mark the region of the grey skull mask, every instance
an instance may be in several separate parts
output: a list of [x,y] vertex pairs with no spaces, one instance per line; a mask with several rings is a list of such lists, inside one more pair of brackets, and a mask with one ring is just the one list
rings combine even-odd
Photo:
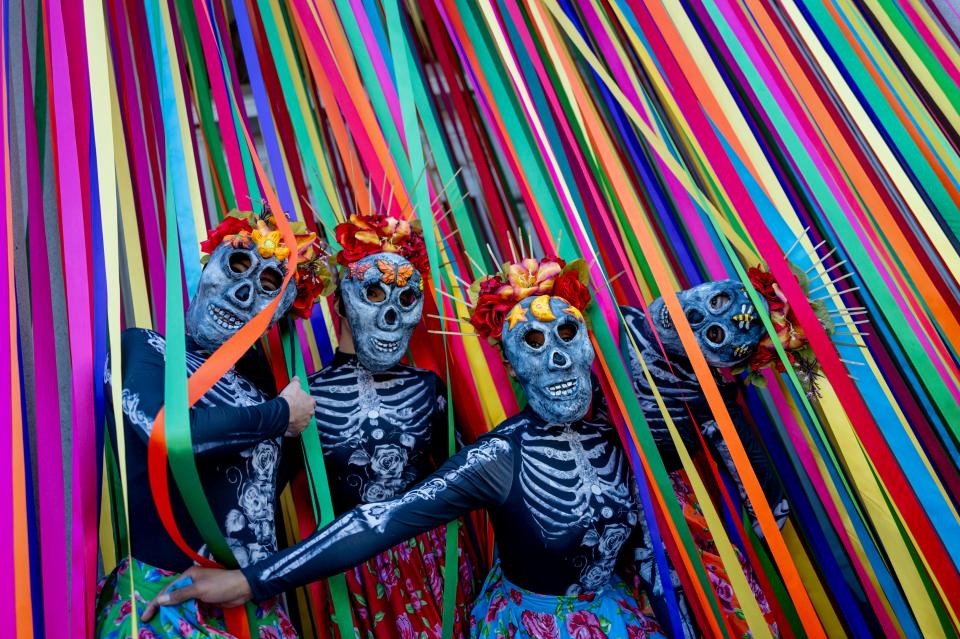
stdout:
[[406,352],[412,332],[421,319],[423,300],[421,275],[407,259],[394,253],[378,253],[363,258],[349,267],[340,285],[340,294],[352,334],[357,356],[361,364],[370,371],[382,371],[394,367]]
[[592,397],[590,372],[595,355],[583,317],[564,300],[556,297],[540,296],[525,299],[513,308],[504,326],[501,344],[506,358],[513,368],[533,411],[541,418],[550,423],[569,423],[583,418],[589,408]]
[[[225,242],[217,247],[211,255],[201,275],[197,291],[190,304],[186,314],[185,323],[187,331],[202,348],[213,352],[278,296],[285,273],[285,265],[273,257],[264,259],[253,246],[249,248],[236,248]],[[288,310],[296,295],[296,289],[292,281],[286,290],[273,318],[274,323]]]
[[[678,293],[680,303],[706,360],[712,367],[723,368],[735,366],[743,362],[753,354],[765,334],[764,328],[757,310],[740,281],[722,280],[702,284]],[[686,357],[686,352],[662,299],[658,298],[650,304],[649,312],[666,352],[671,355]],[[768,312],[766,306],[760,312]]]

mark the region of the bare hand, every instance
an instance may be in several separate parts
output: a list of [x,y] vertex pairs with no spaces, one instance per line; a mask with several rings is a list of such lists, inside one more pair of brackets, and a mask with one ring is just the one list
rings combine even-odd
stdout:
[[290,437],[298,436],[309,424],[315,410],[315,401],[312,396],[303,390],[298,377],[294,376],[291,381],[279,395],[287,401],[289,408],[289,423],[285,436]]
[[148,622],[158,611],[161,606],[174,606],[189,600],[194,599],[224,607],[233,607],[241,605],[253,598],[249,584],[241,571],[203,568],[194,566],[183,573],[181,577],[189,577],[193,583],[179,588],[171,589],[180,579],[171,582],[150,602],[141,616],[141,621]]

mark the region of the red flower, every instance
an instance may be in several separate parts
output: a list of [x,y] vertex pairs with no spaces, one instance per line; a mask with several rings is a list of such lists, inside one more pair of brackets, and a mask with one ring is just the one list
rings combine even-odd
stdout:
[[559,629],[554,615],[547,613],[540,613],[529,610],[525,610],[521,616],[521,621],[525,629],[530,635],[532,639],[559,639]]
[[218,226],[210,231],[206,240],[200,245],[203,252],[207,254],[212,254],[215,249],[224,241],[227,236],[236,235],[242,231],[248,233],[252,232],[252,228],[248,221],[231,215],[226,217]]
[[540,265],[547,263],[553,262],[558,264],[562,268],[566,266],[566,262],[562,259],[556,256],[548,256],[541,258]]
[[407,239],[400,247],[400,254],[412,263],[415,268],[422,274],[428,273],[430,268],[425,243],[423,237],[418,234],[411,234]]
[[771,313],[783,311],[785,307],[785,303],[776,280],[771,273],[763,271],[758,267],[748,269],[747,274],[754,288],[766,299]]
[[481,337],[497,339],[501,336],[506,316],[515,304],[513,298],[505,299],[495,295],[482,295],[478,300],[471,316],[470,321]]
[[357,226],[348,222],[337,225],[335,229],[336,240],[343,247],[337,255],[338,263],[345,266],[358,261],[369,255],[381,252],[380,242],[373,243],[366,240],[366,235],[357,233]]
[[592,298],[591,294],[588,287],[580,282],[576,273],[572,271],[567,271],[555,280],[552,294],[553,296],[562,298],[573,306],[582,311],[586,309]]
[[317,297],[321,295],[325,287],[324,282],[311,274],[307,274],[300,277],[297,283],[297,295],[291,307],[290,312],[296,316],[305,319],[311,316],[313,307]]
[[573,613],[568,616],[566,620],[566,627],[572,639],[608,639],[608,636],[601,629],[596,615],[586,610],[582,610]]

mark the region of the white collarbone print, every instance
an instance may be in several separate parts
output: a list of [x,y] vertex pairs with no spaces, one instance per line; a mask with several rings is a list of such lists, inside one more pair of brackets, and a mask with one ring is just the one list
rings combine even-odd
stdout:
[[633,506],[628,481],[630,477],[624,456],[618,447],[612,445],[606,432],[607,426],[584,422],[583,432],[568,425],[523,430],[521,436],[520,481],[525,501],[547,540],[569,534],[571,527],[590,526],[598,517],[613,517],[614,511]]
[[340,498],[342,504],[373,503],[389,499],[399,494],[430,470],[428,456],[435,416],[445,410],[445,399],[437,394],[432,373],[400,365],[381,372],[370,372],[353,357],[344,362],[332,365],[310,378],[311,395],[317,400],[316,421],[324,455],[334,486],[335,498]]

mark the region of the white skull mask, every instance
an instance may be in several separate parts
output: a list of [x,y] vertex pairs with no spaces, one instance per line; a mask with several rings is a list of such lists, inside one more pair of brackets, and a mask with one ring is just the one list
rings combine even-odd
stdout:
[[590,373],[595,354],[585,323],[579,311],[561,298],[544,295],[525,299],[513,307],[505,322],[501,342],[504,353],[526,394],[530,406],[539,417],[550,423],[569,423],[583,418],[589,408],[592,397],[592,389]]
[[[204,349],[212,351],[224,343],[279,295],[285,273],[285,263],[278,261],[275,257],[263,258],[255,248],[235,248],[227,242],[218,246],[211,255],[201,275],[197,291],[188,308],[185,320],[187,332]],[[296,288],[290,283],[271,321],[277,321],[290,307],[296,295]]]
[[385,252],[368,256],[349,266],[340,285],[340,294],[353,337],[358,359],[365,368],[372,371],[383,371],[395,366],[406,352],[411,335],[421,318],[423,299],[421,275],[407,259],[394,253]]

